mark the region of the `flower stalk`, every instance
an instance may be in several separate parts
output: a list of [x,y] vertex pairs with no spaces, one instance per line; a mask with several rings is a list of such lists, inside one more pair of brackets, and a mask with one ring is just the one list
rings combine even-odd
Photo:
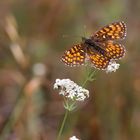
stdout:
[[68,115],[69,110],[66,109],[64,117],[59,131],[57,138],[57,140],[60,140],[62,133],[62,132],[64,128],[65,123]]

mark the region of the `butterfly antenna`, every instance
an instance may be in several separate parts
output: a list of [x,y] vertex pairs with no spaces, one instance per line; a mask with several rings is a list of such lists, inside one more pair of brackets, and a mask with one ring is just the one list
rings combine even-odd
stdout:
[[85,24],[84,27],[84,33],[83,34],[85,38],[86,36],[87,26]]

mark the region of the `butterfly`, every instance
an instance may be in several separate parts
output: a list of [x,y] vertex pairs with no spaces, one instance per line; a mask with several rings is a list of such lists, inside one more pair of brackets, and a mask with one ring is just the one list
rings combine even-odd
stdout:
[[122,21],[120,22],[115,22],[105,26],[96,32],[88,38],[82,37],[82,42],[78,44],[74,45],[68,50],[65,51],[63,57],[62,55],[61,59],[66,65],[71,66],[77,66],[85,64],[88,60],[90,62],[92,66],[96,68],[101,70],[105,70],[109,64],[109,62],[113,60],[117,60],[121,58],[125,55],[125,51],[126,51],[123,45],[119,43],[116,42],[116,40],[121,40],[125,38],[126,36],[126,24]]

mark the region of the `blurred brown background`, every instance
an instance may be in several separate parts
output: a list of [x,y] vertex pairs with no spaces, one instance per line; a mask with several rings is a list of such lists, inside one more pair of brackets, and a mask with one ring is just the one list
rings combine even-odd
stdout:
[[[66,66],[60,62],[60,57],[66,49],[78,42],[82,39],[74,36],[89,36],[101,27],[109,23],[123,20],[127,25],[127,38],[122,42],[126,47],[126,56],[120,61],[121,65],[119,70],[115,73],[107,74],[103,71],[99,71],[94,82],[88,83],[86,88],[90,90],[90,98],[85,102],[80,104],[78,109],[70,114],[64,132],[64,140],[67,140],[70,136],[75,135],[82,140],[140,140],[140,44],[140,1],[138,0],[1,0],[0,3],[0,140],[56,140],[57,131],[63,116],[64,110],[61,97],[59,96],[57,91],[53,90],[53,84],[56,78],[69,78],[77,83],[81,84],[85,78],[85,67],[71,68]],[[64,38],[63,36],[69,36]]]

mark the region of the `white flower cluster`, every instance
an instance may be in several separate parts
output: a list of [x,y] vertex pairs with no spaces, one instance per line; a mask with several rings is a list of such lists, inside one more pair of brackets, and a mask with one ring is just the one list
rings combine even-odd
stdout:
[[75,83],[69,79],[61,79],[63,80],[59,79],[56,79],[54,86],[54,89],[58,89],[60,90],[59,93],[60,94],[66,97],[67,98],[74,100],[80,101],[84,101],[88,96],[89,98],[89,91],[83,88]]
[[106,69],[106,73],[113,72],[117,72],[115,71],[119,68],[120,64],[117,64],[116,61],[110,61],[108,67]]
[[76,136],[73,136],[68,139],[70,140],[78,140],[80,139],[76,138]]

